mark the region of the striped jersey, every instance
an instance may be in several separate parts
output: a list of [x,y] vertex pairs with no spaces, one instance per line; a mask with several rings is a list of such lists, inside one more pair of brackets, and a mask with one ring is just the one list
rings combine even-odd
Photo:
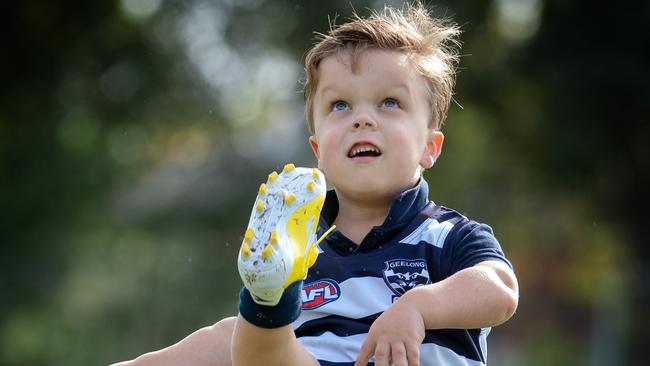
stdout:
[[[489,226],[468,219],[454,210],[439,206],[428,200],[428,185],[422,178],[417,186],[396,198],[383,225],[373,228],[358,246],[336,231],[320,244],[318,259],[309,271],[302,288],[302,312],[293,325],[298,341],[323,365],[352,366],[372,324],[392,303],[408,290],[415,287],[440,281],[463,269],[487,260],[499,260],[509,264]],[[426,330],[425,337],[420,349],[420,365],[427,366],[486,365],[486,338],[490,330],[486,329],[446,329]],[[318,231],[325,231],[338,213],[338,202],[332,190],[327,196]]]

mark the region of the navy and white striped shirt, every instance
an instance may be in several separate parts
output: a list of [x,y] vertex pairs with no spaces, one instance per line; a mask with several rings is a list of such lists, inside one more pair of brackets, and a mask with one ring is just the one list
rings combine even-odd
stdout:
[[[293,324],[298,341],[323,365],[353,365],[372,323],[400,296],[411,288],[440,281],[463,269],[487,260],[499,260],[509,264],[489,226],[472,221],[453,210],[436,205],[428,200],[428,185],[422,178],[417,186],[396,198],[383,225],[373,228],[358,246],[336,231],[320,244],[320,255],[305,280],[302,292],[303,308],[300,316]],[[420,365],[427,366],[486,365],[486,339],[488,329],[445,329],[427,330],[420,351]],[[327,196],[318,230],[324,233],[338,213],[338,202],[334,193],[330,191]]]

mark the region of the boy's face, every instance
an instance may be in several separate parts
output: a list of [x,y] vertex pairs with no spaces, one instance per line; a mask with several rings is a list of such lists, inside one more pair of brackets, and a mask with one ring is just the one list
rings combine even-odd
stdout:
[[323,59],[319,65],[319,82],[313,100],[314,135],[310,139],[310,143],[318,160],[318,166],[335,186],[338,193],[352,196],[356,199],[380,199],[382,203],[388,202],[398,194],[414,186],[420,176],[421,168],[430,168],[440,153],[443,140],[443,133],[429,129],[428,124],[431,113],[427,97],[427,85],[425,79],[419,74],[405,54],[395,51],[368,49],[359,56],[355,71],[351,69],[351,57],[347,51]]

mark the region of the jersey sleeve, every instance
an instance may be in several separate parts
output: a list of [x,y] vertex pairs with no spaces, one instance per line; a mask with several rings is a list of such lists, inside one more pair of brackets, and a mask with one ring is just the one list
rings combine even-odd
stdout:
[[465,221],[467,222],[456,224],[460,227],[448,237],[448,241],[445,246],[447,254],[442,256],[447,260],[443,265],[447,277],[463,269],[471,267],[481,262],[491,260],[503,261],[511,268],[513,267],[506,257],[490,226],[473,221]]

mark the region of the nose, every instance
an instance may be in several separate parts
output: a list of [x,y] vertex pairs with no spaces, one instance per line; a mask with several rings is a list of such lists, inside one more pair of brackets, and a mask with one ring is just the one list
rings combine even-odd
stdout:
[[358,112],[354,117],[352,125],[353,129],[374,129],[377,127],[377,123],[375,119],[371,114],[363,110]]
[[370,120],[365,120],[361,121],[355,121],[353,124],[354,129],[367,128],[372,128],[376,127],[376,123],[374,121]]

